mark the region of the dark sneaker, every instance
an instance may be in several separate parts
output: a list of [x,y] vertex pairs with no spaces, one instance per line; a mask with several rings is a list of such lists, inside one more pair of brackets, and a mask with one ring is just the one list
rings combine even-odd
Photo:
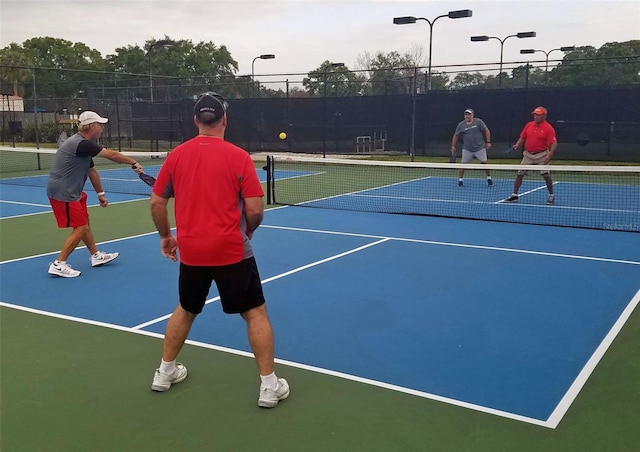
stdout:
[[512,194],[507,198],[503,201],[510,202],[518,201],[519,197],[517,194]]
[[488,186],[493,186],[493,182],[491,178],[488,178],[487,181]]
[[546,205],[554,205],[554,203],[555,199],[554,194],[549,194]]
[[464,187],[463,181],[461,180],[458,181],[458,186],[462,187],[463,185]]

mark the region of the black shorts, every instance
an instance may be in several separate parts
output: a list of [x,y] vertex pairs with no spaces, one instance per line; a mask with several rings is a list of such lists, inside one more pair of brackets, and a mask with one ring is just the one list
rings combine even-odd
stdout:
[[180,263],[179,288],[180,306],[190,313],[198,314],[202,311],[212,282],[215,281],[220,295],[222,307],[225,313],[242,313],[265,303],[261,282],[255,258],[251,257],[243,260],[238,263],[224,266],[191,266]]

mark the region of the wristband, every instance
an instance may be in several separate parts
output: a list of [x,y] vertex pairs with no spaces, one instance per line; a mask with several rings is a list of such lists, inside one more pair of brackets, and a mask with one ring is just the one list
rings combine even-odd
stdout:
[[139,163],[136,161],[134,161],[131,165],[132,169],[133,168]]
[[103,191],[99,192],[98,191],[97,196],[105,196],[106,193]]

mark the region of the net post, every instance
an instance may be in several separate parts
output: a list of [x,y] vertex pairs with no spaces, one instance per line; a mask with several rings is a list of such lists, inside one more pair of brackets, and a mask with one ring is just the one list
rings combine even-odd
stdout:
[[268,205],[272,203],[271,198],[272,200],[271,187],[271,172],[270,168],[271,164],[271,156],[267,156],[266,159],[266,164],[263,168],[266,172],[266,189],[267,201],[266,199],[267,205]]
[[275,186],[275,157],[271,156],[269,169],[270,177],[270,182],[271,202],[272,204],[276,204]]

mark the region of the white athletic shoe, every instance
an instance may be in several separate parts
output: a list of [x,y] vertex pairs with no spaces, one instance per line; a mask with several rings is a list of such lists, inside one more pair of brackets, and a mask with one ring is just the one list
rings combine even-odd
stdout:
[[290,389],[287,381],[283,378],[278,378],[278,384],[275,390],[261,386],[258,404],[259,407],[268,408],[272,408],[277,406],[280,401],[286,399],[290,393]]
[[61,263],[56,261],[52,263],[51,262],[49,267],[48,274],[54,275],[56,276],[69,278],[81,276],[81,272],[77,270],[72,269],[70,265]]
[[114,260],[119,256],[119,252],[111,253],[105,253],[98,251],[96,254],[91,256],[91,263],[92,267],[96,267],[104,265]]
[[187,370],[185,366],[180,363],[176,363],[176,367],[173,373],[169,375],[161,373],[159,369],[156,369],[153,380],[151,388],[154,391],[159,392],[163,392],[169,390],[172,384],[175,384],[183,381],[187,376]]

